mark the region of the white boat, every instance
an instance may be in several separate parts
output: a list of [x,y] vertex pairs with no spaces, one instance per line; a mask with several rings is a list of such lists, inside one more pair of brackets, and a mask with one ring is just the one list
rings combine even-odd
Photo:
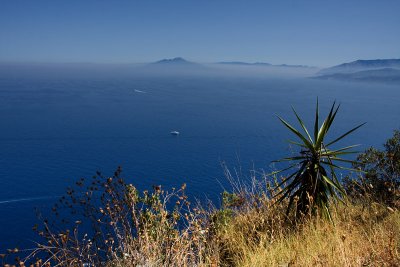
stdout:
[[171,131],[170,134],[173,135],[178,135],[181,134],[177,131]]

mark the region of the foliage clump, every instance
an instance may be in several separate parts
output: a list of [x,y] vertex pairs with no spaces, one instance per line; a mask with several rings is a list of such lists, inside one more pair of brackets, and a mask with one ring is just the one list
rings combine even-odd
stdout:
[[[105,177],[99,172],[91,179],[87,180],[82,178],[76,183],[77,187],[68,189],[66,196],[61,197],[59,202],[52,207],[53,215],[49,218],[44,218],[40,215],[43,227],[33,227],[40,237],[35,249],[23,251],[24,257],[17,257],[17,263],[23,266],[28,262],[43,266],[106,266],[112,262],[112,266],[148,266],[195,265],[204,260],[208,230],[203,210],[192,208],[185,193],[186,184],[178,189],[173,188],[170,192],[163,190],[161,186],[154,186],[152,190],[140,192],[132,184],[127,184],[121,176],[121,170],[119,167],[112,177]],[[9,259],[19,251],[10,251],[8,258]]]
[[376,202],[384,204],[392,208],[400,208],[400,130],[395,130],[392,137],[387,140],[384,145],[382,150],[371,147],[364,152],[358,155],[357,162],[353,164],[353,167],[361,170],[365,173],[363,175],[359,175],[354,179],[348,175],[345,179],[344,183],[347,193],[355,199],[359,199],[360,197],[367,197]]
[[[289,199],[287,214],[293,209],[297,219],[309,214],[314,215],[318,213],[331,220],[330,205],[332,202],[336,202],[344,197],[345,192],[335,173],[336,169],[347,169],[339,165],[342,163],[355,163],[341,157],[355,152],[350,151],[355,145],[344,147],[337,149],[332,149],[331,146],[362,126],[362,124],[354,128],[337,138],[330,141],[326,141],[327,136],[336,117],[339,107],[333,104],[328,115],[319,127],[319,108],[317,103],[314,125],[312,136],[295,110],[293,110],[302,129],[303,133],[296,129],[283,119],[279,117],[280,121],[293,133],[300,139],[301,142],[289,141],[300,148],[300,153],[293,157],[288,157],[278,161],[288,161],[292,164],[285,169],[276,173],[292,169],[296,170],[284,178],[282,182],[278,187],[279,191],[277,195],[280,201]],[[283,185],[283,190],[279,187]]]

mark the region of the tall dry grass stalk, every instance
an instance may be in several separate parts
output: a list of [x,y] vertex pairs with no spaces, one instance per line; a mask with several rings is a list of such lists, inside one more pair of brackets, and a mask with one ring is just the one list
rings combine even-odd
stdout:
[[[290,233],[281,230],[278,238],[272,239],[264,235],[262,241],[257,244],[246,245],[239,241],[238,246],[243,246],[243,253],[235,260],[238,266],[399,266],[400,262],[400,215],[398,211],[390,214],[384,207],[378,206],[368,210],[364,210],[359,206],[350,205],[346,207],[339,207],[334,213],[335,225],[322,220],[316,219],[302,224],[297,231]],[[226,235],[233,240],[233,231]],[[237,223],[242,224],[246,222],[241,220]]]

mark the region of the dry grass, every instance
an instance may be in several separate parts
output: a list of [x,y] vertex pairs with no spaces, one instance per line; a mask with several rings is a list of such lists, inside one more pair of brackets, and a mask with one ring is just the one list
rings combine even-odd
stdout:
[[[230,263],[239,266],[400,266],[400,211],[391,212],[384,207],[378,205],[365,209],[358,205],[343,206],[338,208],[334,214],[335,225],[323,220],[318,219],[308,220],[303,224],[289,230],[281,227],[279,223],[267,230],[268,226],[261,226],[263,219],[271,215],[253,210],[239,214],[235,217],[222,235],[223,243],[228,244],[225,248],[230,252]],[[275,220],[279,222],[280,218],[276,215]],[[257,224],[260,230],[257,231]]]

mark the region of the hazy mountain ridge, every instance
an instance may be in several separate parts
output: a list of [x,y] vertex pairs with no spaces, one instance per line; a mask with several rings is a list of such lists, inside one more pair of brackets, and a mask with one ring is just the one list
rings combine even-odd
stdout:
[[[274,67],[278,67],[299,68],[314,68],[306,65],[301,65],[279,64],[273,64],[265,62],[255,62],[231,61],[222,61],[220,62],[213,63],[211,64],[226,65],[247,66]],[[151,64],[163,65],[165,64],[178,65],[182,64],[183,65],[202,65],[201,63],[193,62],[194,61],[189,61],[181,57],[177,57],[169,59],[164,59],[157,61]]]
[[136,73],[142,72],[149,75],[159,74],[164,75],[184,75],[188,74],[193,75],[213,75],[211,76],[220,75],[227,76],[231,75],[254,76],[292,76],[290,77],[297,76],[308,77],[315,73],[315,68],[302,65],[290,65],[286,64],[276,65],[264,62],[257,62],[253,63],[238,61],[220,62],[208,63],[204,62],[200,63],[193,61],[189,61],[182,57],[176,57],[174,58],[167,58],[146,64],[136,70]]
[[328,68],[320,70],[313,78],[318,79],[331,80],[354,81],[374,82],[391,83],[400,83],[400,59],[377,59],[375,60],[358,60],[351,62],[342,64]]
[[367,81],[375,82],[396,83],[400,83],[400,69],[388,68],[381,69],[367,70],[349,73],[336,73],[317,76],[312,78],[327,80],[332,80],[353,81],[362,81],[369,82]]
[[272,66],[272,64],[263,62],[258,62],[252,63],[237,61],[221,61],[223,62],[217,62],[216,64],[234,65],[251,66]]
[[304,65],[299,65],[281,64],[274,64],[263,62],[253,62],[255,63],[236,61],[224,61],[222,62],[218,62],[215,64],[232,65],[251,66],[261,66],[280,67],[299,68],[315,68],[310,66]]
[[151,64],[179,64],[192,65],[196,65],[199,63],[192,62],[185,59],[181,57],[177,57],[169,59],[164,59],[157,61]]
[[396,68],[400,69],[400,59],[376,59],[374,60],[358,60],[351,62],[338,65],[320,70],[317,74],[322,75],[340,73],[349,73],[367,70],[379,69],[388,68]]

